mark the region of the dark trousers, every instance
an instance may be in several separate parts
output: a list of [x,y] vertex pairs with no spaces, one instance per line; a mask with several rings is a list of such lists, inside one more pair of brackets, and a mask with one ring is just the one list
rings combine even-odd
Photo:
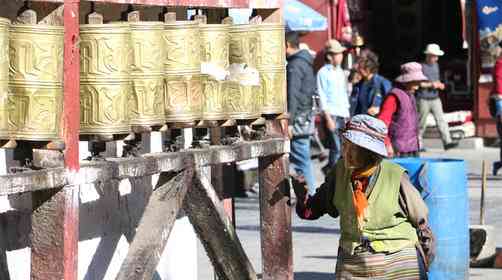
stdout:
[[497,130],[499,137],[499,143],[500,147],[499,154],[499,161],[495,162],[494,164],[495,169],[499,170],[498,169],[502,168],[502,122],[499,120],[497,120]]
[[345,129],[345,118],[336,116],[331,116],[334,121],[336,125],[336,127],[335,131],[328,131],[327,135],[329,139],[329,159],[328,164],[330,168],[333,168],[338,160],[341,156],[342,150],[342,140],[340,135],[342,130]]

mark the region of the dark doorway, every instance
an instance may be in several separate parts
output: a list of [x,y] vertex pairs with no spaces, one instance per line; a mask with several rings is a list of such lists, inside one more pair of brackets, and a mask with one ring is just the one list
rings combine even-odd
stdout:
[[441,1],[433,0],[396,0],[382,1],[370,0],[368,7],[372,19],[369,23],[369,33],[372,35],[370,39],[376,52],[380,55],[382,65],[381,72],[391,78],[397,76],[399,69],[399,65],[405,62],[421,60],[423,50],[428,43],[438,43],[446,53],[443,62],[459,58],[467,59],[467,51],[462,48],[462,21],[460,1],[456,0]]

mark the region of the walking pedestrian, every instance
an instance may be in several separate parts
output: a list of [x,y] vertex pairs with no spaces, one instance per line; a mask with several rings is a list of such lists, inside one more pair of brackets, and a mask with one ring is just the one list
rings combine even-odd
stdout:
[[502,40],[499,43],[499,56],[496,62],[494,67],[493,74],[494,87],[491,94],[490,101],[490,111],[492,115],[496,120],[497,127],[497,131],[499,136],[500,144],[500,160],[493,163],[493,167],[492,172],[495,177],[501,167],[502,169]]
[[334,167],[341,154],[341,149],[342,143],[338,132],[345,127],[345,121],[350,115],[349,109],[350,107],[348,98],[347,81],[345,74],[341,66],[343,58],[343,53],[346,49],[336,40],[329,40],[326,46],[325,53],[326,64],[319,70],[317,77],[317,87],[320,100],[321,109],[325,122],[327,130],[328,128],[329,146],[330,150],[328,164],[324,170]]
[[351,107],[352,115],[363,114],[367,114],[375,116],[379,113],[381,104],[383,99],[392,87],[391,82],[382,76],[378,74],[379,64],[377,55],[371,52],[369,52],[360,58],[357,63],[357,69],[362,78],[362,80],[354,86],[351,96]]
[[448,123],[445,121],[441,99],[439,97],[439,92],[445,90],[445,85],[440,80],[440,69],[438,63],[439,57],[444,56],[444,51],[441,50],[439,45],[435,44],[429,44],[424,52],[425,56],[425,60],[422,64],[422,69],[423,73],[428,79],[428,81],[422,82],[416,95],[418,104],[420,129],[419,139],[421,144],[423,141],[423,135],[427,127],[427,118],[430,113],[433,115],[440,133],[445,151],[458,146],[458,142],[452,142],[451,136],[449,130]]
[[313,98],[316,88],[316,82],[313,67],[313,58],[309,51],[299,49],[299,37],[297,32],[287,32],[286,37],[287,71],[287,89],[288,111],[290,115],[290,125],[289,129],[291,141],[290,163],[294,173],[300,174],[304,176],[308,185],[313,192],[316,185],[310,155],[310,137],[313,133],[314,125],[313,114],[312,110],[313,104]]
[[389,128],[386,142],[387,152],[390,157],[414,157],[418,156],[419,150],[418,114],[416,106],[416,101],[414,95],[422,82],[428,80],[422,72],[422,65],[416,62],[409,62],[401,66],[401,75],[395,79],[396,85],[390,92],[384,100],[379,117]]
[[384,141],[387,134],[387,127],[382,121],[367,115],[357,115],[351,119],[343,133],[343,157],[328,176],[323,184],[314,195],[308,195],[302,178],[294,178],[293,185],[297,198],[296,212],[302,219],[315,220],[327,213],[334,218],[340,217],[341,234],[337,258],[335,279],[427,279],[427,270],[434,256],[434,238],[427,219],[428,209],[417,190],[412,184],[404,169],[392,162],[385,159],[387,153]]
[[357,31],[352,37],[349,50],[348,49],[347,54],[344,59],[343,64],[345,70],[350,72],[352,70],[356,67],[358,59],[362,56],[362,53],[365,43],[364,39]]

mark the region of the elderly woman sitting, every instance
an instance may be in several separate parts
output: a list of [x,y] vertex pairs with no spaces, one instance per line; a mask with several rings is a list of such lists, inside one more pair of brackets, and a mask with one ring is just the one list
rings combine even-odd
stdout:
[[324,184],[312,195],[308,194],[301,177],[293,179],[293,184],[298,200],[296,208],[298,214],[302,219],[315,220],[327,213],[334,218],[340,217],[341,235],[339,245],[336,269],[336,279],[427,279],[427,268],[433,256],[433,236],[427,222],[428,209],[418,192],[411,183],[404,169],[390,161],[383,159],[388,155],[384,142],[387,132],[387,127],[382,121],[367,115],[356,115],[349,121],[345,130],[342,134],[344,143],[343,148],[343,157],[330,172]]

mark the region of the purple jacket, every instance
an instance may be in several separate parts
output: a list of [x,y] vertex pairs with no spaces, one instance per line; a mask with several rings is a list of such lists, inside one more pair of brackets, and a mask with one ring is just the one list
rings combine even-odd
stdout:
[[418,133],[418,116],[415,97],[398,88],[393,88],[389,94],[395,95],[398,100],[398,110],[394,115],[389,127],[389,135],[396,152],[401,153],[407,153],[418,152],[419,148]]

